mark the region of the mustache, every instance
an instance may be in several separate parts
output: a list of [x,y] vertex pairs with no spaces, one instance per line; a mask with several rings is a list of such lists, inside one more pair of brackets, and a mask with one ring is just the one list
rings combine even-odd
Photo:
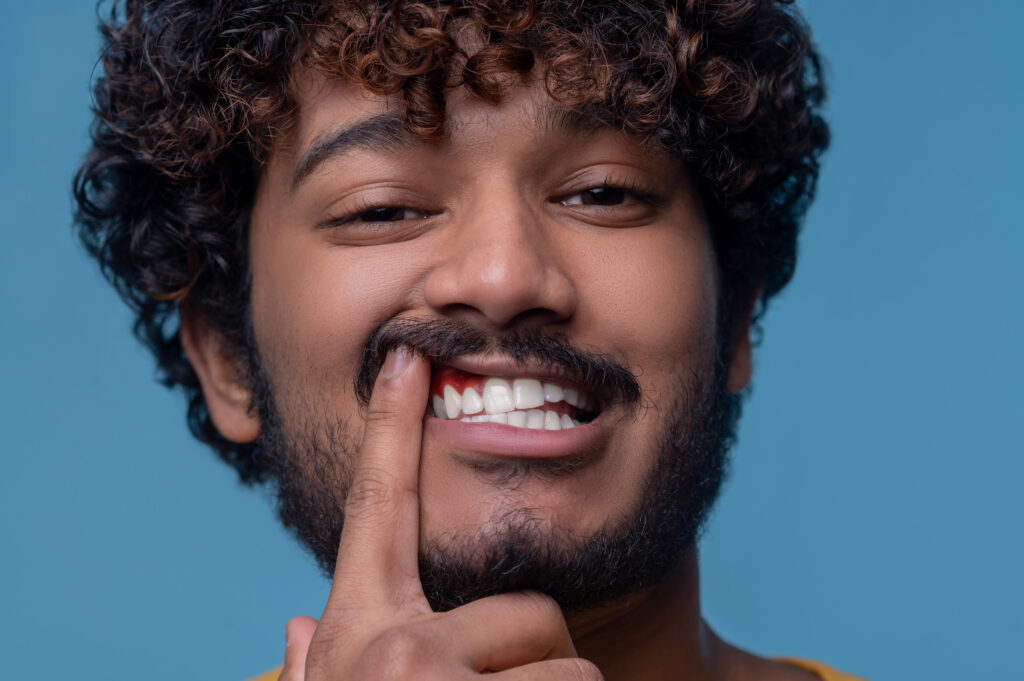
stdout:
[[491,335],[464,321],[447,319],[430,320],[393,318],[384,322],[376,328],[365,344],[359,369],[354,382],[355,393],[362,407],[368,406],[374,383],[388,352],[402,345],[436,365],[446,365],[459,356],[477,353],[504,354],[517,363],[531,362],[578,385],[589,392],[602,395],[606,402],[616,402],[631,406],[639,405],[641,389],[636,377],[622,362],[608,355],[584,350],[573,345],[564,334],[538,329],[515,330],[501,335]]

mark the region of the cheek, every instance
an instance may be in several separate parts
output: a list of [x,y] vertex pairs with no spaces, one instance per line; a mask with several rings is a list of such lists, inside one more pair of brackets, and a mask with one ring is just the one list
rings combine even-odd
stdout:
[[271,375],[287,381],[293,386],[320,386],[324,398],[331,400],[353,400],[352,381],[359,367],[365,342],[378,325],[398,312],[414,286],[416,275],[415,268],[395,266],[396,258],[380,249],[343,249],[329,245],[316,233],[298,237],[284,229],[280,234],[254,232],[251,251],[253,274],[252,306],[254,327],[258,342]]
[[624,230],[602,248],[598,256],[589,260],[588,270],[583,276],[588,283],[580,286],[587,293],[583,310],[595,328],[603,329],[603,344],[608,350],[628,359],[632,369],[638,372],[645,391],[661,392],[671,375],[686,375],[707,361],[707,352],[713,346],[717,296],[717,279],[713,253],[702,230],[652,230],[634,233]]

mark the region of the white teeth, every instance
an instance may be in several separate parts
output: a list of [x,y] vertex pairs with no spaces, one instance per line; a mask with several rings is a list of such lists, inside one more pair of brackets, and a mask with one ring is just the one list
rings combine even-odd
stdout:
[[545,414],[543,410],[533,409],[527,412],[526,428],[539,430],[544,429],[545,418]]
[[445,385],[443,391],[444,397],[443,401],[445,410],[449,419],[454,419],[458,417],[462,409],[463,398],[455,388],[450,385]]
[[564,389],[559,385],[551,383],[544,383],[543,386],[544,397],[545,401],[552,403],[558,403],[564,399]]
[[565,402],[575,407],[579,407],[579,393],[576,389],[570,388],[565,388],[564,393],[564,398]]
[[567,429],[580,425],[578,420],[554,411],[541,409],[545,403],[554,404],[563,402],[583,411],[593,411],[597,402],[587,392],[532,378],[505,379],[493,377],[485,379],[481,389],[468,387],[461,395],[453,385],[444,385],[441,395],[432,395],[427,412],[437,417],[474,423],[489,422],[506,424],[521,428],[555,430]]
[[462,398],[462,409],[464,414],[469,415],[477,414],[483,410],[484,406],[481,397],[474,388],[467,388],[464,392]]
[[457,419],[461,422],[468,423],[494,423],[535,430],[565,430],[581,425],[580,422],[566,415],[550,410],[531,409],[527,411],[517,410],[509,412],[493,414],[481,413],[471,416],[463,416]]
[[545,401],[545,393],[539,380],[527,378],[518,378],[513,381],[512,388],[514,399],[516,409],[527,409],[541,407]]
[[483,406],[485,411],[489,414],[503,413],[515,410],[515,403],[513,397],[511,385],[505,380],[498,378],[490,378],[485,381],[483,389]]

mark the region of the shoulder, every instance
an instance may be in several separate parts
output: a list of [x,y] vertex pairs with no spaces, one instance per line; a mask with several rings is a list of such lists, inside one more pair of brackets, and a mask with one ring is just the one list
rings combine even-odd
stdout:
[[282,668],[277,668],[261,675],[250,679],[247,681],[278,681],[279,676]]
[[822,681],[863,681],[862,679],[836,670],[830,666],[816,662],[795,658],[775,658],[775,661],[786,665],[810,672],[817,676]]

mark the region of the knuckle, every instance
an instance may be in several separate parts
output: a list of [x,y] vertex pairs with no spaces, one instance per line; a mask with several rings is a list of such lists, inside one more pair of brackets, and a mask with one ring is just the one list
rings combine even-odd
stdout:
[[388,474],[378,469],[363,469],[355,478],[349,487],[346,505],[349,512],[353,509],[363,509],[373,511],[389,508],[395,501],[392,483]]
[[367,410],[366,415],[366,427],[367,431],[372,431],[387,430],[396,420],[401,412],[397,401],[389,395],[379,395],[375,393],[374,398]]
[[524,605],[537,620],[549,628],[561,630],[565,627],[564,615],[559,605],[551,596],[538,592],[523,592]]
[[368,678],[379,679],[407,679],[416,678],[418,671],[422,671],[424,661],[430,650],[429,641],[414,628],[406,626],[385,631],[374,639],[367,650]]
[[572,658],[566,661],[568,665],[567,674],[567,678],[573,681],[604,681],[604,677],[599,668],[593,663],[588,660],[581,658]]

